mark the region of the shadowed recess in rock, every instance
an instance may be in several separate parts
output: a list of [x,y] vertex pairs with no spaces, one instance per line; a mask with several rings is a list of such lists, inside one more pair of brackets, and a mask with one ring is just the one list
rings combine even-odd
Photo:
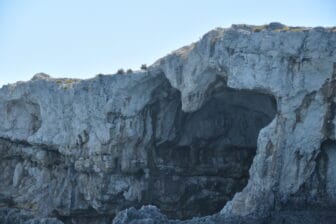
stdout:
[[153,135],[155,136],[149,149],[149,166],[150,176],[147,189],[143,198],[144,203],[154,204],[170,217],[183,219],[192,217],[212,214],[219,211],[235,193],[241,191],[246,184],[249,176],[248,172],[256,151],[258,132],[273,119],[276,113],[276,102],[272,96],[251,91],[237,90],[226,87],[217,88],[198,111],[186,113],[181,110],[180,93],[170,87],[168,82],[155,92],[157,99],[149,108],[152,120]]

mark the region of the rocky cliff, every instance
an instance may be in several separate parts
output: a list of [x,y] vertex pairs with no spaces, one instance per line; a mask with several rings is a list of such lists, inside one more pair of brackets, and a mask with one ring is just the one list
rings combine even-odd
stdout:
[[0,223],[115,223],[297,223],[336,222],[336,134],[335,130],[336,90],[336,28],[314,28],[288,27],[278,23],[272,23],[265,26],[234,25],[230,28],[210,31],[199,41],[176,51],[159,60],[147,69],[124,75],[99,75],[89,80],[56,79],[44,74],[38,74],[30,81],[6,85],[0,89]]

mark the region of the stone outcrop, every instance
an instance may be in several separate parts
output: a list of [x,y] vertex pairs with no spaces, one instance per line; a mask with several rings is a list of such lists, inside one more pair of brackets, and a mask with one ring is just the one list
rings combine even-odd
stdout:
[[[146,70],[124,75],[99,75],[89,80],[56,79],[42,73],[38,74],[29,82],[20,82],[2,87],[0,91],[0,206],[0,222],[37,223],[209,223],[263,223],[268,220],[274,223],[301,222],[310,214],[306,224],[315,220],[335,221],[336,201],[336,141],[335,137],[336,55],[336,28],[314,28],[288,27],[278,23],[273,23],[266,26],[234,25],[230,28],[210,31],[198,42],[180,49],[159,60]],[[173,219],[189,219],[184,222]]]

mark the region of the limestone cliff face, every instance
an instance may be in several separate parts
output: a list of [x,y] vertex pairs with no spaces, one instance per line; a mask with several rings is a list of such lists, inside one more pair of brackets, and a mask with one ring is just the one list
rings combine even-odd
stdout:
[[[245,218],[256,223],[270,217],[276,223],[280,223],[296,211],[320,214],[309,219],[335,220],[335,216],[324,213],[336,211],[336,136],[335,132],[336,60],[336,28],[295,28],[273,23],[263,27],[235,25],[227,29],[217,29],[208,33],[198,42],[174,52],[159,60],[146,70],[124,75],[100,75],[88,80],[54,79],[44,74],[38,74],[30,81],[7,85],[0,89],[0,207],[0,221],[6,223],[102,223],[178,223],[167,218],[182,219],[219,213],[209,217],[190,220],[184,222],[233,223]],[[152,205],[139,210],[129,209],[122,212],[112,221],[118,212],[129,207],[140,207],[149,203],[160,208],[162,214]],[[301,213],[295,217],[303,222]]]

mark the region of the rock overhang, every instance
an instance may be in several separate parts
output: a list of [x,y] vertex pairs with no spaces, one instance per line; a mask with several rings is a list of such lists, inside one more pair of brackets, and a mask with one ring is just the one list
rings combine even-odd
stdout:
[[[218,85],[243,90],[250,90],[269,94],[274,96],[278,105],[276,118],[259,133],[257,155],[250,170],[250,178],[248,186],[229,203],[223,211],[224,214],[231,214],[244,215],[256,212],[262,213],[274,207],[274,198],[282,198],[280,203],[285,203],[290,194],[297,192],[302,185],[310,181],[310,177],[314,175],[315,163],[314,159],[319,154],[321,143],[331,135],[324,136],[325,120],[330,119],[330,110],[327,105],[333,101],[333,97],[326,97],[322,90],[327,83],[332,90],[335,68],[335,51],[336,41],[335,28],[312,28],[290,27],[279,24],[271,24],[266,26],[259,26],[237,25],[227,29],[217,29],[208,33],[198,42],[177,51],[161,59],[148,68],[147,76],[130,75],[105,77],[104,82],[109,80],[116,85],[121,84],[127,90],[127,84],[132,84],[135,79],[134,86],[146,84],[146,77],[155,78],[163,75],[168,79],[171,85],[181,93],[182,111],[187,112],[194,112],[201,108],[211,97]],[[18,84],[14,86],[8,86],[0,90],[2,93],[7,87],[15,97],[21,94],[30,84],[22,88],[17,86],[26,84]],[[139,111],[146,103],[135,104],[125,111]],[[115,101],[111,108],[116,108],[128,102],[126,95],[124,100]],[[75,91],[82,82],[69,86],[68,92]],[[86,128],[79,125],[82,130],[74,134],[75,138]],[[99,83],[99,79],[104,77],[92,79],[93,83]],[[106,132],[95,132],[99,136],[104,136]],[[108,137],[98,140],[104,143],[108,141]],[[134,94],[147,90],[135,89]],[[266,202],[262,207],[258,202]],[[158,77],[157,85],[161,82]],[[134,112],[127,114],[131,117]],[[96,92],[97,96],[103,92]],[[330,169],[325,172],[331,173]]]

